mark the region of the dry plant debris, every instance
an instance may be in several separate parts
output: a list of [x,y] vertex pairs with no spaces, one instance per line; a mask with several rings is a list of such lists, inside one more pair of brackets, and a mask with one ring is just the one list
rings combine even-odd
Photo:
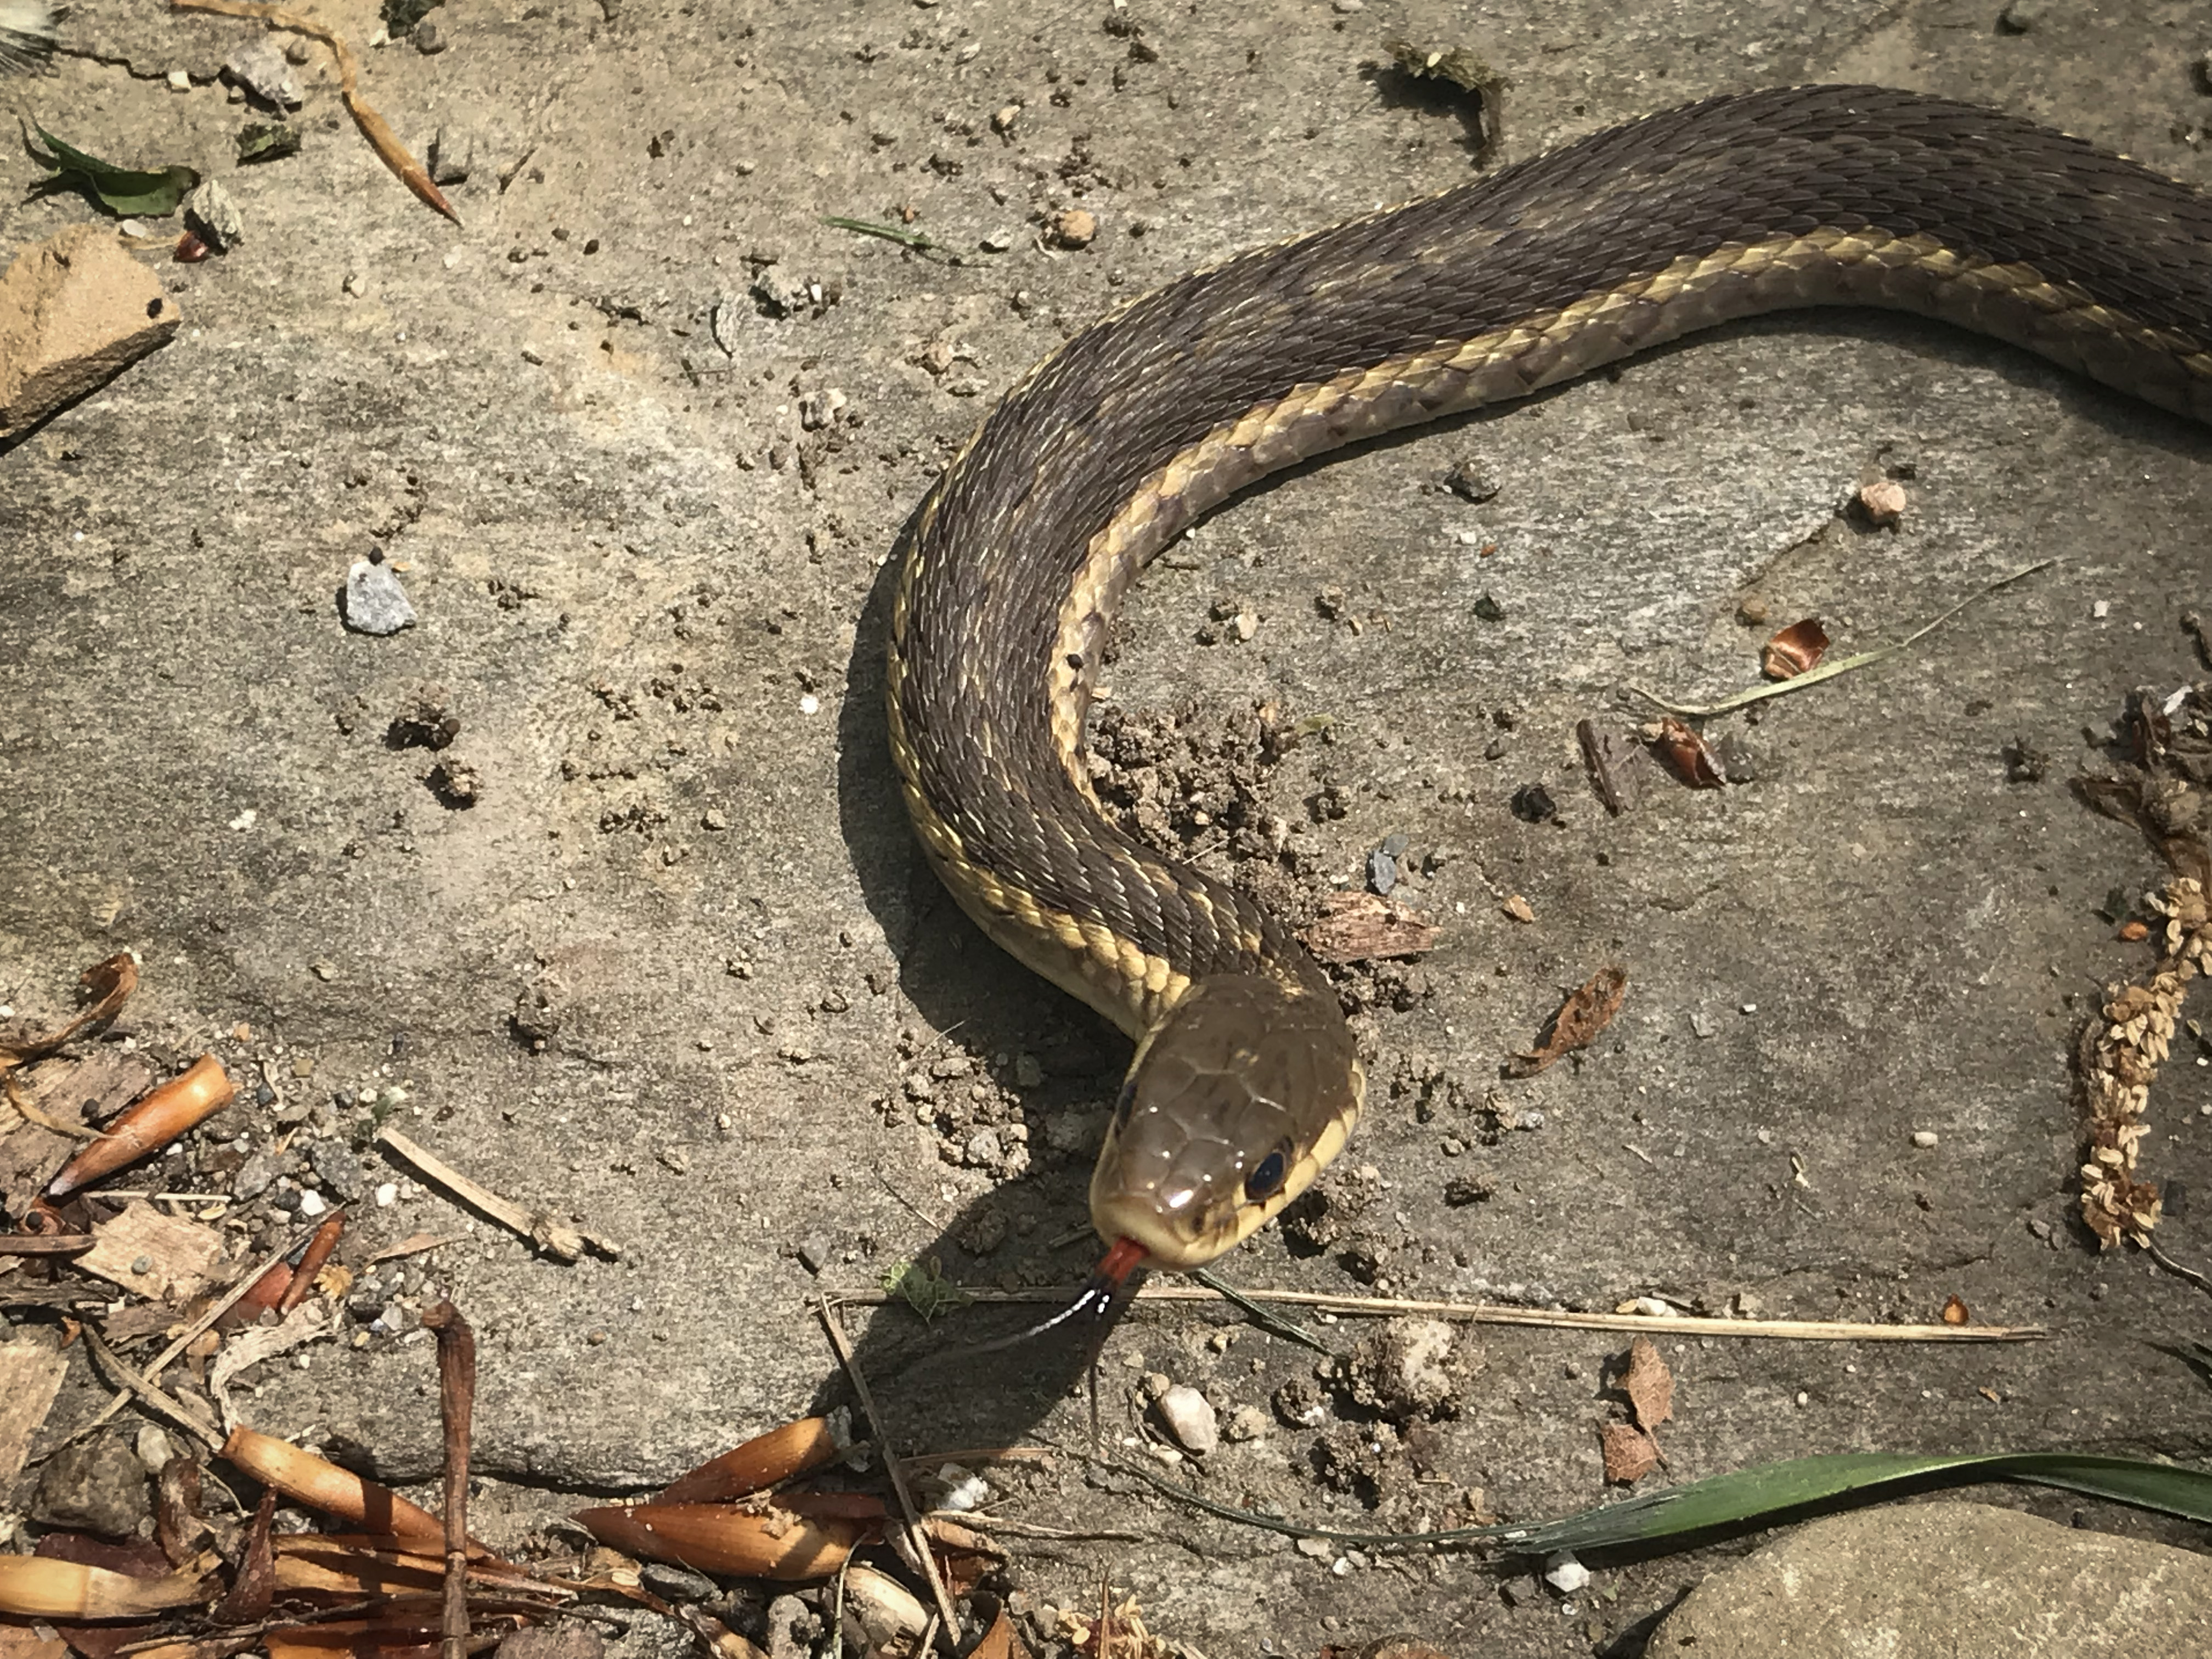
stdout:
[[1665,1462],[1656,1440],[1656,1427],[1673,1418],[1673,1377],[1654,1343],[1639,1335],[1632,1343],[1619,1389],[1628,1402],[1631,1420],[1608,1422],[1600,1426],[1606,1480],[1610,1484],[1630,1485]]
[[1623,1002],[1627,980],[1626,969],[1616,964],[1607,964],[1570,994],[1551,1019],[1534,1049],[1512,1056],[1503,1069],[1508,1077],[1525,1078],[1535,1076],[1565,1054],[1584,1048],[1601,1034],[1618,1012]]
[[1724,788],[1725,780],[1718,759],[1702,733],[1679,719],[1669,716],[1659,722],[1656,736],[1651,739],[1651,751],[1680,781],[1698,788]]
[[459,226],[460,218],[424,168],[396,135],[380,114],[359,92],[357,63],[345,40],[311,19],[253,0],[170,0],[173,9],[202,11],[264,21],[270,27],[303,34],[325,45],[332,53],[340,73],[342,100],[380,158],[417,198]]
[[1782,681],[1808,672],[1819,664],[1831,641],[1817,618],[1807,617],[1779,631],[1767,641],[1762,651],[1762,670],[1770,678]]
[[1441,931],[1412,908],[1364,890],[1334,893],[1322,901],[1320,916],[1300,933],[1301,940],[1318,962],[1335,966],[1367,960],[1416,957],[1434,949]]
[[2163,920],[2163,959],[2145,982],[2114,988],[2102,1010],[2102,1020],[2086,1031],[2081,1054],[2088,1121],[2088,1149],[2081,1170],[2081,1217],[2108,1249],[2125,1239],[2146,1247],[2162,1212],[2158,1188],[2137,1174],[2149,1090],[2167,1055],[2190,981],[2212,964],[2212,921],[2204,886],[2196,877],[2177,876],[2147,902]]

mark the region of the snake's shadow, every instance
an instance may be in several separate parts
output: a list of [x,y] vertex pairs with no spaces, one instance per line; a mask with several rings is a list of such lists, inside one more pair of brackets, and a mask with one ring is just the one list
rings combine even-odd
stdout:
[[[939,1261],[948,1276],[971,1286],[1016,1279],[1064,1286],[1071,1301],[1100,1249],[1085,1223],[1089,1165],[1129,1053],[1127,1042],[1100,1017],[1012,963],[969,922],[929,869],[910,830],[889,750],[884,708],[885,645],[899,572],[896,558],[884,564],[858,622],[840,717],[839,801],[842,828],[865,899],[900,965],[901,987],[927,1024],[971,1054],[1033,1056],[1041,1061],[1043,1085],[1023,1091],[1022,1111],[1035,1158],[1029,1175],[963,1205],[947,1220],[936,1155],[914,1125],[915,1156],[876,1175],[908,1209],[938,1228],[931,1243],[895,1255]],[[932,1328],[902,1308],[884,1309],[859,1332],[856,1358],[902,1449],[1013,1445],[1081,1392],[1090,1333],[1073,1328],[986,1355],[974,1350],[1048,1316],[1049,1305],[975,1308]],[[1870,309],[1781,313],[1723,325],[1638,355],[1607,374],[1615,380],[1719,338],[1790,333],[1901,345],[1915,356],[2037,386],[2069,411],[2164,447],[2203,457],[2212,446],[2201,430],[1998,342],[1914,317]],[[1272,476],[1243,494],[1261,495],[1316,468],[1420,435],[1459,434],[1571,391],[1586,379],[1527,398],[1366,441]],[[842,1379],[829,1380],[819,1393],[823,1407],[848,1399]],[[1065,1420],[1064,1442],[1079,1442],[1084,1419],[1079,1403]],[[1089,1126],[1079,1143],[1065,1133],[1071,1111]],[[1000,1243],[972,1250],[995,1232]]]

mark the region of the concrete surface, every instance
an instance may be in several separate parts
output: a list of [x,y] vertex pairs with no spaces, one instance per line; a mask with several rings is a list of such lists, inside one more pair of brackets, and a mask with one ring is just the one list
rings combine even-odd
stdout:
[[1655,1656],[1693,1650],[1698,1659],[1736,1659],[1784,1652],[1802,1659],[1875,1659],[1875,1656],[1942,1653],[1960,1659],[2001,1659],[2024,1652],[2105,1655],[2198,1652],[2212,1647],[2212,1562],[2197,1553],[2062,1527],[2039,1518],[1979,1504],[1944,1502],[1828,1518],[1808,1525],[1709,1579],[1666,1618],[1650,1644]]
[[[2021,35],[1981,3],[1402,6],[916,3],[453,3],[434,14],[447,49],[367,52],[365,89],[408,141],[470,160],[458,230],[416,203],[357,138],[314,52],[297,158],[239,168],[222,87],[167,88],[171,67],[207,74],[252,27],[88,0],[57,78],[13,88],[70,143],[121,161],[189,163],[228,184],[247,224],[235,252],[161,272],[189,320],[169,348],[0,457],[0,1000],[56,1006],[77,969],[127,945],[147,965],[133,1026],[158,1055],[268,1061],[268,1099],[232,1109],[181,1174],[227,1179],[289,1108],[307,1115],[285,1159],[362,1137],[377,1112],[492,1188],[615,1237],[622,1258],[561,1267],[418,1188],[359,1209],[352,1259],[421,1229],[468,1240],[371,1276],[343,1346],[264,1369],[255,1420],[418,1478],[436,1455],[429,1345],[360,1322],[450,1289],[483,1338],[478,1460],[513,1540],[587,1489],[652,1483],[842,1387],[805,1297],[929,1253],[975,1282],[1071,1284],[1088,1270],[1084,1144],[1125,1057],[1101,1024],[997,957],[932,884],[897,810],[878,712],[885,556],[901,521],[998,389],[1103,308],[1210,258],[1465,177],[1463,123],[1377,68],[1392,36],[1474,46],[1510,76],[1508,157],[1699,94],[1801,79],[1869,78],[1993,101],[2207,183],[2202,14],[2179,3],[2047,9]],[[2207,434],[1990,343],[1894,319],[1845,314],[1732,328],[1546,398],[1281,481],[1174,549],[1135,601],[1111,684],[1124,710],[1197,702],[1206,732],[1265,697],[1335,723],[1271,775],[1310,891],[1402,832],[1446,939],[1419,968],[1375,981],[1373,1106],[1302,1244],[1272,1229],[1226,1265],[1239,1283],[1610,1307],[1639,1293],[1774,1316],[1927,1321],[1954,1294],[1983,1322],[2046,1323],[2050,1341],[2006,1348],[1672,1341],[1674,1479],[1814,1449],[2082,1447],[2202,1460],[2212,1448],[2212,1395],[2172,1346],[2206,1325],[2203,1295],[2130,1255],[2099,1256],[2073,1224],[2071,1042],[2100,984],[2148,965],[2095,912],[2158,877],[2148,849],[2069,796],[2130,687],[2200,673],[2177,615],[2208,598]],[[1632,1652],[1705,1558],[1620,1566],[1565,1605],[1463,1559],[1335,1564],[1085,1478],[1076,1458],[1003,1476],[994,1512],[1101,1538],[1024,1540],[1018,1580],[1040,1601],[1083,1602],[1107,1571],[1159,1630],[1203,1651],[1307,1651],[1405,1628],[1456,1653]],[[1199,1490],[1358,1528],[1465,1519],[1468,1496],[1518,1517],[1597,1502],[1605,1367],[1625,1335],[1463,1331],[1457,1413],[1380,1446],[1365,1486],[1285,1423],[1207,1455]],[[1844,648],[1897,637],[2004,571],[2059,559],[1898,660],[1738,722],[1757,781],[1722,794],[1662,788],[1609,822],[1579,778],[1571,728],[1638,682],[1701,696],[1747,683],[1767,627],[1818,613]],[[909,1450],[1086,1435],[1063,1356],[913,1361],[1008,1325],[854,1313],[866,1363]],[[1175,1309],[1125,1326],[1106,1353],[1109,1426],[1146,1370],[1263,1411],[1312,1355]],[[1497,1078],[1570,986],[1614,958],[1632,976],[1621,1018],[1590,1054],[1526,1084]],[[2154,1099],[2149,1174],[2206,1190],[2212,1091],[2185,1048]],[[421,617],[390,639],[346,632],[337,590],[380,546]],[[93,216],[11,159],[0,249]],[[1905,465],[1913,505],[1898,534],[1857,533],[1835,511],[1864,471]],[[434,682],[461,730],[449,750],[393,746],[390,726]],[[823,225],[906,210],[957,263]],[[1079,204],[1102,227],[1080,253],[1038,246],[1042,215]],[[2034,1508],[2201,1546],[2181,1527],[2038,1496]],[[1194,643],[1224,597],[1257,613],[1245,643]],[[1477,507],[1437,487],[1467,457],[1501,485]],[[2024,738],[2052,757],[2041,783],[2010,784],[2000,751]],[[2162,1237],[2203,1261],[2202,1216],[2179,1202]],[[1508,803],[1541,781],[1562,820],[1528,825]],[[473,805],[428,777],[449,757],[474,771]],[[350,0],[322,14],[359,42],[374,9]],[[1330,586],[1364,627],[1319,614]]]

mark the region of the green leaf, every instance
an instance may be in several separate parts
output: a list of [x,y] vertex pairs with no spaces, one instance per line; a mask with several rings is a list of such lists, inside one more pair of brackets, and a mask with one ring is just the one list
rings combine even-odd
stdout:
[[165,216],[175,211],[185,196],[201,181],[197,171],[179,165],[152,172],[122,168],[73,148],[33,122],[33,129],[52,154],[33,158],[54,174],[49,185],[76,177],[110,210],[120,216]]
[[289,125],[280,122],[272,124],[250,124],[240,130],[236,139],[238,157],[241,163],[273,161],[298,153],[301,144],[301,134]]
[[1517,1552],[1534,1553],[1600,1549],[1773,1521],[1794,1510],[1848,1500],[1868,1501],[1899,1495],[1900,1489],[1915,1485],[1952,1486],[1998,1479],[2047,1486],[2204,1522],[2212,1522],[2212,1473],[2119,1457],[2061,1452],[1961,1456],[1873,1453],[1820,1455],[1771,1464],[1725,1474],[1535,1526],[1492,1528],[1489,1534]]
[[926,1322],[969,1304],[974,1298],[965,1288],[944,1275],[935,1256],[899,1263],[884,1275],[880,1284],[886,1293],[900,1296]]

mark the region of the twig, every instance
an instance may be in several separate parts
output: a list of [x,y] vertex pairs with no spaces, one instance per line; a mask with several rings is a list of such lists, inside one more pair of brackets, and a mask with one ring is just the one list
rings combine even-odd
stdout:
[[2212,1293],[2212,1277],[2180,1263],[2167,1256],[2154,1241],[2145,1240],[2144,1248],[2154,1261],[2167,1271],[2195,1285],[2201,1290]]
[[170,1395],[116,1354],[94,1327],[88,1323],[82,1328],[88,1347],[102,1368],[121,1380],[120,1385],[127,1391],[118,1399],[127,1399],[134,1391],[143,1401],[204,1441],[210,1450],[220,1450],[225,1439],[221,1431],[179,1399]]
[[[1484,1323],[1693,1335],[1810,1340],[1972,1342],[2038,1340],[2049,1334],[2042,1325],[1984,1326],[1907,1325],[1588,1313],[1535,1310],[1509,1305],[1342,1296],[1312,1292],[1259,1290],[1242,1292],[1250,1301],[1308,1307],[1342,1316],[1384,1316],[1414,1314]],[[1067,1299],[1064,1291],[994,1291],[980,1290],[969,1292],[978,1304],[1056,1304]],[[1135,1292],[1135,1302],[1197,1302],[1213,1299],[1214,1292],[1196,1287],[1151,1284]],[[881,1305],[896,1298],[883,1291],[853,1290],[830,1292],[836,1300],[864,1305]]]
[[2206,669],[2212,669],[2212,640],[2208,640],[2206,624],[2198,612],[2191,609],[2181,613],[2180,621],[2184,629],[2194,641],[2200,661]]
[[477,1382],[477,1355],[472,1328],[450,1300],[440,1303],[422,1316],[422,1324],[435,1333],[438,1350],[445,1471],[444,1515],[446,1569],[441,1629],[443,1659],[465,1659],[471,1632],[467,1589],[469,1556],[465,1516],[472,1408]]
[[588,1249],[610,1260],[618,1257],[618,1249],[608,1241],[555,1219],[548,1212],[530,1210],[494,1192],[450,1166],[394,1128],[386,1127],[376,1135],[377,1143],[386,1146],[428,1180],[476,1210],[564,1262],[574,1262]]
[[905,1475],[902,1459],[894,1452],[837,1311],[837,1299],[826,1295],[817,1300],[818,1311],[834,1350],[850,1379],[897,1498],[909,1545],[929,1585],[948,1640],[948,1653],[952,1652],[959,1626],[947,1589],[938,1570],[927,1535],[921,1526],[918,1510]]
[[906,229],[902,227],[842,216],[825,216],[822,222],[828,227],[891,241],[920,252],[942,252],[942,247],[926,234]]
[[304,34],[322,43],[333,53],[340,75],[342,100],[379,157],[416,197],[458,226],[462,221],[433,180],[374,107],[357,92],[357,62],[343,39],[313,21],[255,0],[170,0],[173,9],[201,11],[241,18],[259,20],[274,27]]
[[1787,680],[1751,687],[1711,704],[1675,703],[1639,685],[1631,685],[1630,690],[1666,712],[1680,717],[1704,718],[1722,714],[1773,697],[1786,695],[1871,665],[1903,652],[1977,602],[2057,562],[2056,559],[2046,559],[2021,568],[1990,583],[1966,598],[1901,641],[1843,659],[1830,661]]

